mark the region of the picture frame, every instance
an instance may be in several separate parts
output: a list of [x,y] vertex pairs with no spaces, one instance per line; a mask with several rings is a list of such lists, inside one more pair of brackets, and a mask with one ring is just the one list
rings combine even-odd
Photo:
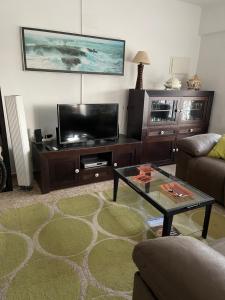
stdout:
[[84,35],[72,33],[25,27],[21,27],[22,46],[23,56],[23,64],[24,70],[31,71],[59,72],[72,73],[94,74],[113,75],[124,76],[125,40],[115,39],[88,35]]

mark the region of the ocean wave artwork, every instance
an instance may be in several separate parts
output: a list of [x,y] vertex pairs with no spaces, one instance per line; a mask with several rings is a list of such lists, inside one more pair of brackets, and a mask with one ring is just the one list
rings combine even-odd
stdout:
[[23,53],[25,70],[69,72],[88,73],[94,73],[118,75],[123,75],[124,71],[124,63],[125,41],[113,39],[74,34],[52,31],[28,28],[23,27],[22,31]]

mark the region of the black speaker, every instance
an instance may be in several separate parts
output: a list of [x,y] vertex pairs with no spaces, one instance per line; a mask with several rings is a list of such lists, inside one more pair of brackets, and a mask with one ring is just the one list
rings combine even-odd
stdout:
[[42,134],[41,129],[35,129],[34,132],[35,141],[37,144],[41,144],[42,142],[43,137]]
[[56,127],[56,136],[57,146],[60,147],[59,134],[59,129],[60,128]]

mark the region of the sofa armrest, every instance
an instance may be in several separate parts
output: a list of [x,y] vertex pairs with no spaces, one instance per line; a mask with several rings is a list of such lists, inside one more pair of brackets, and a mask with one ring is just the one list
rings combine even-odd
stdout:
[[209,134],[205,134],[197,135],[189,137],[179,140],[177,144],[179,149],[180,150],[185,152],[191,155],[196,157],[200,156],[204,156],[208,154],[210,150],[211,150],[221,137],[221,135],[212,133],[207,133]]
[[193,300],[197,300],[201,299],[208,300],[215,299],[220,300],[225,299],[225,286],[224,282],[225,274],[225,257],[205,244],[192,237],[167,237],[159,238],[142,242],[135,246],[133,254],[133,259],[139,270],[142,278],[152,291],[157,299],[164,300],[172,299]]

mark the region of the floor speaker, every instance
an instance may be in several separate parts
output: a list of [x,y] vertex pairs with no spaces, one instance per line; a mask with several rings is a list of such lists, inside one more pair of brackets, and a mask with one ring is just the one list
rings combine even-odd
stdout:
[[25,114],[23,103],[23,100],[21,96],[6,96],[5,99],[6,109],[10,135],[11,139],[13,154],[16,170],[18,185],[23,188],[27,188],[27,189],[31,187],[32,179],[30,144],[29,143],[27,128]]

